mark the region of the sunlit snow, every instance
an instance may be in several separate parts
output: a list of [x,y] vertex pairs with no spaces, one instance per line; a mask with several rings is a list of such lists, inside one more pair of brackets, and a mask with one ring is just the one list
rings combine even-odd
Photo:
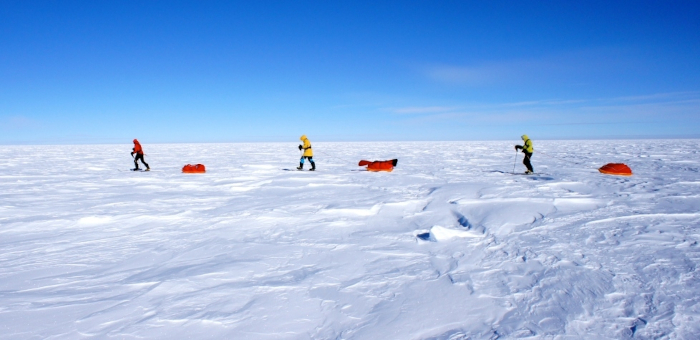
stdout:
[[[603,339],[696,339],[700,333],[700,155],[699,140],[590,141],[535,141],[534,176],[512,175],[525,170],[511,142],[313,143],[318,172],[284,171],[298,166],[297,143],[251,144],[149,144],[145,137],[142,143],[153,172],[132,172],[131,145],[55,146],[2,146],[0,159],[0,339],[208,339]],[[380,160],[399,158],[394,173],[372,173],[355,166],[360,159]],[[633,169],[633,177],[602,175],[595,169],[609,162],[624,162]],[[205,163],[207,174],[181,174],[182,165]]]

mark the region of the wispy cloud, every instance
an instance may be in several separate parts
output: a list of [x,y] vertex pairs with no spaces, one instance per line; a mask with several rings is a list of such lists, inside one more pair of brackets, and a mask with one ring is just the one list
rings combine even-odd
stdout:
[[386,108],[387,111],[398,114],[414,114],[439,113],[453,111],[458,108],[446,106],[427,106],[423,107],[419,106],[414,106],[412,107],[390,108]]
[[636,64],[636,53],[624,49],[606,48],[577,50],[531,58],[512,59],[483,61],[467,61],[462,64],[456,64],[436,63],[425,65],[420,69],[421,73],[429,79],[441,83],[456,85],[480,86],[545,83],[549,84],[562,82],[570,84],[585,83],[615,74],[624,73]]
[[643,121],[647,122],[675,120],[687,120],[700,124],[700,92],[674,92],[635,96],[586,99],[556,99],[506,103],[471,103],[460,106],[412,106],[401,108],[393,108],[391,112],[404,113],[421,113],[405,117],[403,121],[409,123],[418,123],[448,121],[458,122],[463,121],[472,124],[519,124],[523,123],[549,125],[608,124],[617,124]]
[[34,119],[23,116],[9,116],[7,117],[0,117],[1,126],[3,130],[12,130],[27,129],[38,128],[41,126],[41,122]]
[[426,67],[425,72],[430,79],[440,82],[455,84],[478,85],[489,85],[499,83],[507,80],[514,75],[508,70],[515,69],[513,62],[503,62],[499,63],[489,63],[465,66],[453,65],[433,65]]
[[501,106],[506,107],[516,107],[539,106],[554,106],[561,105],[578,104],[587,102],[587,100],[576,99],[572,100],[542,100],[530,101],[507,103],[501,104]]
[[428,68],[427,75],[432,79],[443,82],[454,83],[481,84],[486,82],[490,82],[496,78],[496,76],[492,71],[487,68],[481,68],[477,66],[469,67],[464,67],[440,65]]
[[672,101],[676,102],[685,101],[695,101],[700,100],[700,91],[684,91],[682,92],[678,92],[658,93],[646,95],[632,96],[627,96],[612,98],[612,100],[625,101],[639,102],[646,101]]

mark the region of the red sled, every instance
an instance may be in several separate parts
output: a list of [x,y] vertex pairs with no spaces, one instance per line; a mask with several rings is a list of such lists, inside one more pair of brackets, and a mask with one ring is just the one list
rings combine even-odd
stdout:
[[372,161],[372,162],[365,160],[361,160],[357,166],[366,166],[368,171],[375,171],[373,172],[382,171],[391,172],[398,162],[397,158],[392,160],[380,161]]
[[192,164],[187,164],[182,168],[182,172],[185,173],[205,173],[206,171],[205,166],[202,164],[190,165]]
[[600,173],[612,175],[628,176],[632,176],[632,171],[626,164],[620,163],[609,163],[598,169]]

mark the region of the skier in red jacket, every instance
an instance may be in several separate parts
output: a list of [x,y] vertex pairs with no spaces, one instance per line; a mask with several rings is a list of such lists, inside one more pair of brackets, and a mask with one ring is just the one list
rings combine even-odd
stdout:
[[138,140],[134,138],[133,142],[134,144],[134,148],[133,148],[131,153],[132,157],[136,154],[135,158],[134,156],[134,161],[135,167],[132,171],[136,171],[140,170],[139,167],[138,162],[139,158],[141,161],[146,167],[145,171],[150,171],[150,169],[149,165],[145,162],[144,158],[144,154],[141,146]]

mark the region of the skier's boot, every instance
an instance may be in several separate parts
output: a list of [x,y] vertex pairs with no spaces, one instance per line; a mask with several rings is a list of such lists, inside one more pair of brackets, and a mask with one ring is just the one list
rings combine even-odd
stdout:
[[303,163],[299,163],[301,164],[295,169],[299,170],[303,170]]
[[312,168],[308,171],[315,171],[315,162],[312,162],[311,164]]
[[143,171],[150,171],[150,167],[148,167]]

